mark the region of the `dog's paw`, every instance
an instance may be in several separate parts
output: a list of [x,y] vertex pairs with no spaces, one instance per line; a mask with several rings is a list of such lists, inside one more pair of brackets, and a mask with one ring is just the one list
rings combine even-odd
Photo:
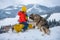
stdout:
[[47,33],[47,35],[50,35],[50,29]]

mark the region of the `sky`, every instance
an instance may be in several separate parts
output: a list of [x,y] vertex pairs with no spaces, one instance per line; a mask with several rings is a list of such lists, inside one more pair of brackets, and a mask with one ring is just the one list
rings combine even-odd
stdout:
[[23,4],[27,5],[28,4],[38,4],[43,5],[49,7],[60,6],[60,0],[0,0],[0,9],[2,9],[8,6],[12,5]]

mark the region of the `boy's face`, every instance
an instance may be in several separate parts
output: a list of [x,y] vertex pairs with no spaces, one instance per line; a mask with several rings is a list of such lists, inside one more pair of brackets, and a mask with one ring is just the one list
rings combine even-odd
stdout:
[[22,12],[26,14],[26,12],[22,11]]

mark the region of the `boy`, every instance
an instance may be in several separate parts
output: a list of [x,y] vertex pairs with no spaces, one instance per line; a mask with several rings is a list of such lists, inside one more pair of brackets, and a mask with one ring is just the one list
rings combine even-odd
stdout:
[[28,28],[28,23],[27,22],[28,18],[26,12],[27,9],[26,6],[22,6],[21,11],[18,12],[19,20],[18,20],[20,24],[24,24],[23,32],[24,31]]

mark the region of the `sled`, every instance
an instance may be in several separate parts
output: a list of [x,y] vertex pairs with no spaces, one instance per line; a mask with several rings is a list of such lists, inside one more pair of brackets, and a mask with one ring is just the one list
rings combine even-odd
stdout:
[[[22,31],[23,27],[24,29],[24,24],[15,24],[13,27],[13,28],[17,33]],[[33,28],[32,24],[29,24],[28,27],[28,29],[32,29]]]

